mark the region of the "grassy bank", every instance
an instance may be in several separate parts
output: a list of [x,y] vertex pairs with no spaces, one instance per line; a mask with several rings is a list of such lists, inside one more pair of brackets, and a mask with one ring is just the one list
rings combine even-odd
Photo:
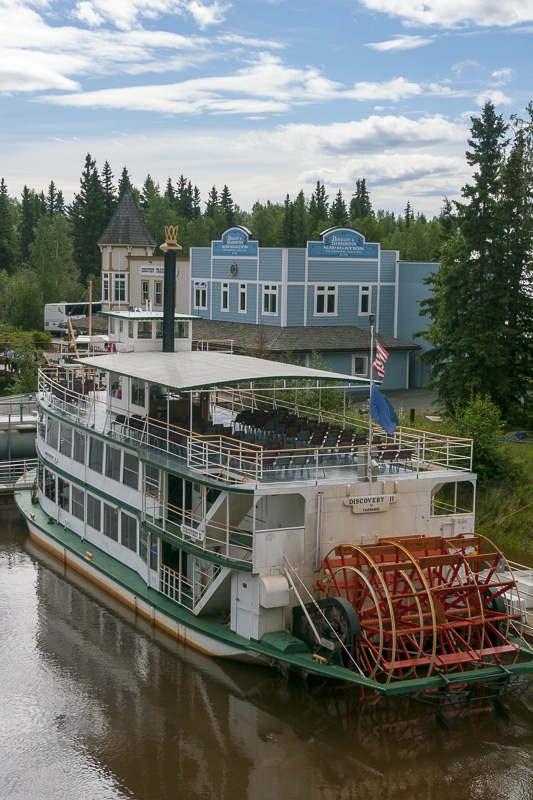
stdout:
[[486,487],[480,487],[477,494],[476,530],[487,536],[504,549],[509,548],[527,553],[533,554],[533,444],[504,444],[503,447],[509,458],[510,468],[509,473],[503,480],[490,482]]

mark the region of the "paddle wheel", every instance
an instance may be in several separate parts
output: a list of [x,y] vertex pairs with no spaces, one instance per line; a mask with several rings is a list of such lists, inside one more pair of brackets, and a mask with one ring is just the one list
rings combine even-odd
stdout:
[[347,615],[332,606],[329,610],[327,625],[322,624],[322,636],[326,627],[335,628],[335,638],[343,637],[342,664],[381,683],[428,677],[434,674],[449,675],[454,684],[460,683],[460,673],[491,665],[503,668],[519,659],[522,632],[522,611],[512,572],[503,555],[489,540],[479,534],[468,534],[449,539],[442,537],[412,537],[384,540],[368,546],[340,545],[331,550],[322,562],[322,568],[315,588],[319,594],[321,607],[330,598],[342,598],[352,606],[356,614],[357,624],[347,626]]

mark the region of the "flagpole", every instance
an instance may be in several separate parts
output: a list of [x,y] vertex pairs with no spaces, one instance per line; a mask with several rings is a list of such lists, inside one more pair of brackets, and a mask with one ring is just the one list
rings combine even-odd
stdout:
[[369,315],[371,337],[370,346],[370,375],[369,398],[369,415],[368,438],[367,469],[367,478],[370,483],[372,480],[371,448],[372,442],[372,415],[370,412],[370,403],[372,392],[373,381],[374,339],[374,325],[375,317],[374,313]]

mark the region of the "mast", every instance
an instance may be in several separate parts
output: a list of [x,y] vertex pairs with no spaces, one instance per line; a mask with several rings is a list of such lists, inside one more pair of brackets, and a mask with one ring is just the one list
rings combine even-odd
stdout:
[[160,248],[165,253],[164,262],[164,285],[163,308],[163,338],[162,351],[165,353],[174,352],[174,325],[176,300],[175,296],[176,288],[176,252],[182,248],[177,242],[178,226],[165,226],[165,242]]
[[370,375],[369,398],[369,414],[368,437],[367,469],[367,478],[370,483],[372,480],[372,459],[371,455],[372,439],[372,416],[370,412],[370,404],[372,392],[373,380],[373,368],[374,336],[374,325],[375,317],[374,313],[369,315],[371,337],[370,342]]

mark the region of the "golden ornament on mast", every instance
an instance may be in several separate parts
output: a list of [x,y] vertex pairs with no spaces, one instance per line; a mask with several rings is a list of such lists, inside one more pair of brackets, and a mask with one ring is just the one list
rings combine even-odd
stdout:
[[165,226],[165,243],[159,248],[164,251],[169,250],[182,250],[181,245],[177,244],[177,237],[179,226],[175,225],[176,226]]

